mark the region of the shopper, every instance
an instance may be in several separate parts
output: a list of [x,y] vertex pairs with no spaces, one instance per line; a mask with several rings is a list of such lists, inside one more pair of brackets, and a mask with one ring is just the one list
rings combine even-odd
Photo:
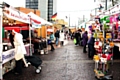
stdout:
[[78,45],[80,43],[81,35],[79,31],[77,30],[75,34],[76,44],[74,45]]
[[54,37],[55,39],[53,32],[51,32],[50,36],[49,40],[50,38],[50,43],[49,43],[51,47],[51,51],[54,51],[55,49],[53,45],[55,42],[54,41]]
[[88,39],[88,33],[89,32],[85,31],[82,36],[83,42],[82,41],[83,47],[83,53],[84,53],[88,52],[86,51],[86,47]]
[[55,33],[55,43],[57,47],[59,43],[60,33],[58,29]]
[[63,29],[60,34],[60,43],[63,47],[64,43],[64,36]]
[[12,31],[8,31],[10,32],[9,37],[10,42],[13,48],[15,48],[14,43],[14,36],[12,35]]
[[88,41],[88,58],[93,58],[93,57],[95,53],[94,42],[95,44],[95,37],[94,39],[93,34],[92,32],[90,39]]
[[12,35],[14,35],[14,39],[15,51],[15,57],[16,63],[15,70],[15,74],[22,74],[22,60],[24,60],[24,55],[26,54],[26,50],[23,42],[23,38],[22,34],[19,33],[14,30],[12,30]]

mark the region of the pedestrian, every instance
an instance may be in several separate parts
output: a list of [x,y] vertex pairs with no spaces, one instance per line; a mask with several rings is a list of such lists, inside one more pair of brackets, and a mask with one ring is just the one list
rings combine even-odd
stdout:
[[95,44],[95,37],[94,39],[93,34],[92,32],[91,36],[88,41],[88,58],[93,58],[93,57],[95,53],[94,42]]
[[58,29],[55,33],[55,43],[57,47],[59,43],[60,33]]
[[83,53],[84,53],[88,52],[86,51],[86,47],[88,39],[88,33],[89,32],[85,31],[82,36],[83,42],[82,41],[83,47]]
[[55,49],[53,45],[54,43],[54,37],[55,39],[53,32],[51,32],[50,36],[49,40],[50,38],[50,41],[51,51],[54,51]]
[[60,43],[63,47],[64,43],[64,34],[63,29],[60,34]]
[[15,48],[14,43],[14,35],[12,35],[12,30],[11,30],[9,35],[9,39],[11,44],[13,48]]
[[74,45],[78,45],[80,42],[81,35],[79,31],[77,30],[75,34],[76,44]]
[[14,35],[14,39],[15,51],[15,59],[16,63],[15,70],[15,74],[22,74],[22,59],[25,63],[26,64],[24,57],[25,53],[26,55],[26,50],[23,42],[23,38],[22,34],[18,33],[18,30],[17,32],[14,30],[12,30],[12,35]]

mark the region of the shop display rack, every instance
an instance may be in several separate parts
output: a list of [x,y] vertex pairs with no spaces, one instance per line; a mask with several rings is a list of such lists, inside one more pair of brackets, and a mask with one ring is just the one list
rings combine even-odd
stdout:
[[109,28],[107,29],[104,28],[105,26],[104,27],[105,22],[103,25],[103,26],[103,30],[101,31],[97,31],[96,34],[97,32],[96,37],[95,47],[96,51],[96,55],[94,55],[95,66],[94,73],[95,71],[95,76],[97,80],[112,80],[113,78],[112,71],[110,70],[111,68],[109,67],[113,66],[110,64],[113,64],[113,50],[114,44],[112,40],[112,36],[109,30]]

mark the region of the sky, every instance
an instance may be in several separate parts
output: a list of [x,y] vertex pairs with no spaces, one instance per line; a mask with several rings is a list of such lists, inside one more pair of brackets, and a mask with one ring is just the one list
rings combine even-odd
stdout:
[[14,7],[25,7],[25,0],[0,0],[1,1],[7,2],[9,4]]
[[[70,17],[70,20],[73,25],[76,25],[74,24],[78,23],[78,18],[81,19],[83,18],[83,15],[85,15],[85,18],[89,18],[90,12],[93,8],[94,10],[95,5],[94,0],[57,0],[57,6],[58,18],[60,18],[66,20],[68,23],[69,20],[65,18],[65,16]],[[14,7],[25,7],[25,0],[2,0],[13,6]]]
[[90,16],[91,10],[94,9],[94,8],[96,4],[95,5],[94,0],[56,0],[58,1],[57,6],[58,14],[58,18],[62,18],[67,20],[65,21],[69,21],[69,19],[66,19],[65,16],[71,17],[70,18],[70,23],[73,23],[70,25],[76,25],[78,23],[78,19],[83,19],[83,14],[85,18],[89,18]]

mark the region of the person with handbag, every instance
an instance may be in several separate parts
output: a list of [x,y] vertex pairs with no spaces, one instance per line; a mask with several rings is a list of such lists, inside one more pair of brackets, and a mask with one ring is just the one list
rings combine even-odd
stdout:
[[15,74],[22,74],[22,60],[24,62],[26,67],[28,67],[28,63],[27,65],[25,58],[24,57],[24,55],[27,53],[23,42],[23,38],[22,34],[18,33],[20,31],[15,30],[17,31],[13,30],[12,31],[12,35],[14,35],[14,39],[15,51],[15,57],[16,63],[15,70]]

